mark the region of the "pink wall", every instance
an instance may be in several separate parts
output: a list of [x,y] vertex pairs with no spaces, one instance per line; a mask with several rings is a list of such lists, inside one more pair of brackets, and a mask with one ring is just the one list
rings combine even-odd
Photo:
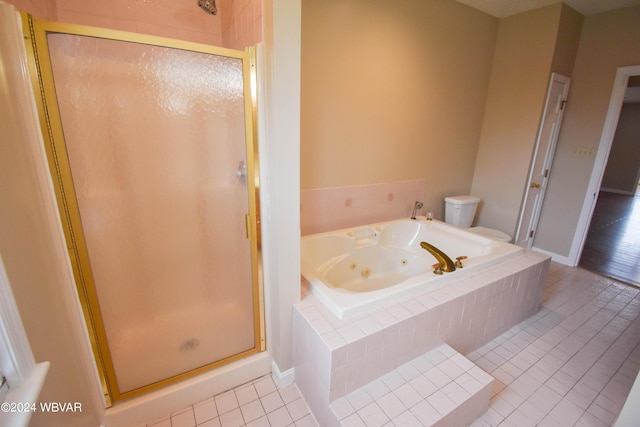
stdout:
[[[403,218],[410,218],[415,201],[424,201],[426,186],[426,179],[413,180],[361,185],[324,188],[301,190],[301,234],[306,235]],[[425,205],[423,209],[418,211],[418,216],[430,211],[436,211],[436,206]]]
[[254,45],[262,40],[262,0],[217,0],[218,14],[214,16],[206,13],[198,7],[197,0],[182,1],[160,0],[113,0],[109,1],[97,0],[7,0],[19,10],[30,13],[37,19],[65,22],[127,31],[166,37],[242,50],[246,46]]
[[50,20],[54,21],[57,20],[56,0],[5,0],[5,2],[14,6],[19,10],[32,14],[34,18],[42,20]]
[[221,10],[222,18],[222,46],[241,50],[248,46],[254,46],[262,40],[263,0],[217,0],[218,9]]

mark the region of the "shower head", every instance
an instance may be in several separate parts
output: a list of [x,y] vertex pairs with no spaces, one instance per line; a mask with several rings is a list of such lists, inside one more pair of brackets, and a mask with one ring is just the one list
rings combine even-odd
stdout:
[[204,11],[213,15],[217,15],[217,9],[215,4],[215,0],[198,0],[198,3],[199,7],[203,9]]

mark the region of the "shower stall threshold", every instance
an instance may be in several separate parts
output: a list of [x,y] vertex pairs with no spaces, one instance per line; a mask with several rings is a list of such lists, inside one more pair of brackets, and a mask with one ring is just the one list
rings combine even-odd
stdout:
[[119,402],[106,410],[102,422],[104,426],[137,425],[165,416],[169,412],[176,411],[194,403],[204,400],[222,392],[270,373],[272,369],[272,357],[266,352],[261,352],[238,361],[163,388],[126,401]]

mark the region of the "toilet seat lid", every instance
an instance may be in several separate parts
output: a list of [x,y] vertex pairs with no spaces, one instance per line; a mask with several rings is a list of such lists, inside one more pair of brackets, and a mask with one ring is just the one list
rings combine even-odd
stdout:
[[479,203],[481,199],[478,197],[471,195],[463,195],[459,196],[455,196],[445,197],[445,202],[457,205],[475,204]]
[[483,236],[493,239],[507,242],[511,242],[511,236],[499,230],[489,228],[481,226],[475,226],[477,227],[472,227],[468,230],[470,231]]

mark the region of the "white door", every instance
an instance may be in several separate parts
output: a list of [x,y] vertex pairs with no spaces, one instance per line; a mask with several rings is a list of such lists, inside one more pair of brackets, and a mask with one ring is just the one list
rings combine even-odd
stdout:
[[515,244],[529,249],[532,245],[542,206],[550,169],[560,128],[570,84],[570,78],[552,72],[541,123],[531,164],[529,176],[516,232]]

